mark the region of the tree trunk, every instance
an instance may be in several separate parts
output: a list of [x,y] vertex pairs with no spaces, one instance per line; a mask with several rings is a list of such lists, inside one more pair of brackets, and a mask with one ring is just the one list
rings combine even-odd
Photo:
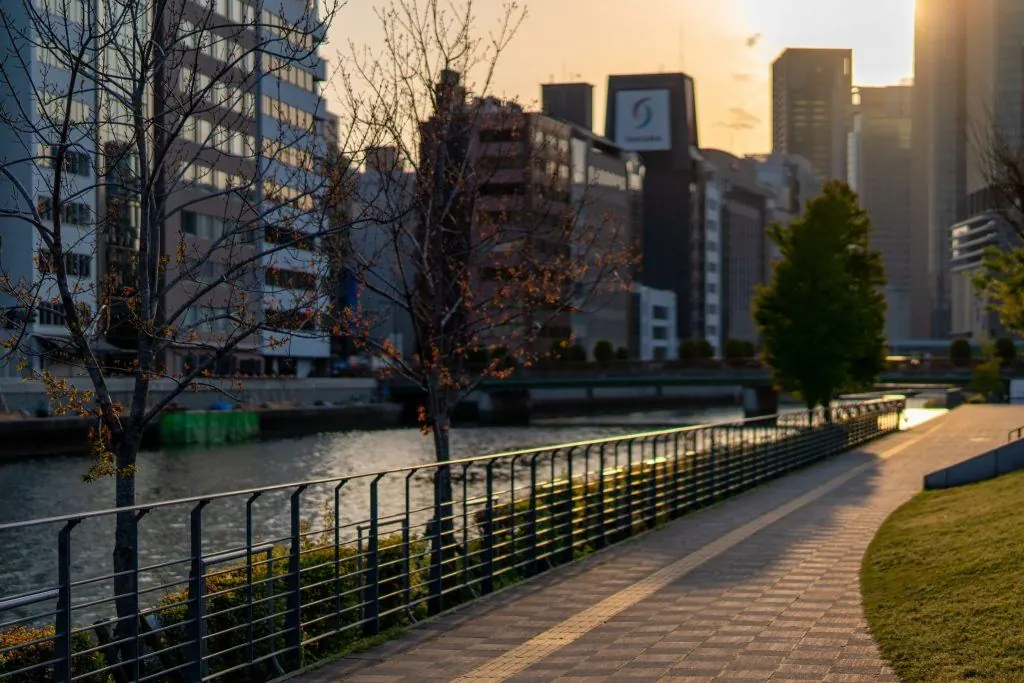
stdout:
[[[446,577],[455,571],[458,554],[454,530],[452,477],[450,466],[443,464],[435,469],[435,487],[434,515],[428,532],[431,538],[430,591],[429,611],[436,614],[444,610],[444,595],[449,584]],[[435,457],[438,463],[446,463],[451,459],[450,444],[450,409],[441,389],[433,385],[429,396],[430,410],[429,416],[435,448]]]
[[[124,641],[118,648],[121,661],[127,664],[137,657],[135,638],[137,634],[139,605],[137,587],[138,545],[137,511],[126,511],[116,513],[115,540],[113,551],[114,588],[117,623],[115,631],[118,640]],[[130,507],[136,505],[135,476],[135,467],[140,441],[135,433],[125,433],[115,445],[116,479],[115,503],[117,508]],[[121,671],[125,680],[132,677],[126,673],[131,670],[126,666]]]

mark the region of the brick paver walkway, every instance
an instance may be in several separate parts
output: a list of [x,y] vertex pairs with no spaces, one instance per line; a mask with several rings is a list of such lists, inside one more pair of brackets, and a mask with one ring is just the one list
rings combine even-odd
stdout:
[[850,681],[897,681],[881,658],[865,623],[859,591],[859,567],[868,543],[887,515],[921,489],[922,475],[998,446],[1011,428],[1024,424],[1024,406],[967,406],[913,430],[879,440],[863,451],[845,454],[676,521],[666,527],[422,624],[400,640],[299,676],[303,683],[394,681]]

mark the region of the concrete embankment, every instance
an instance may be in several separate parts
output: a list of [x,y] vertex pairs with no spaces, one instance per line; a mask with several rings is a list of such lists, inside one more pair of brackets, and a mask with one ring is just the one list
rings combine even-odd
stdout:
[[[399,425],[400,407],[389,404],[367,403],[338,406],[318,406],[258,409],[260,438],[265,439],[296,437],[325,432],[357,430],[363,431],[394,428]],[[80,455],[88,452],[88,438],[94,422],[80,417],[50,417],[46,418],[25,418],[0,420],[0,460],[53,455]],[[145,449],[161,448],[158,421],[154,421],[146,432],[143,443]]]

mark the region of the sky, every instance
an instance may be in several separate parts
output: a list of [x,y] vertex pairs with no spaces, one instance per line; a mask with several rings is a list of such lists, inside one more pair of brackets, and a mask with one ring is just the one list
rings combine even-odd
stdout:
[[[770,63],[785,47],[853,48],[854,85],[895,85],[912,76],[913,30],[913,0],[621,0],[525,0],[528,16],[499,62],[491,94],[516,99],[526,105],[539,106],[541,82],[586,81],[595,85],[595,130],[604,132],[605,87],[608,75],[682,70],[695,78],[700,146],[724,149],[739,155],[771,150]],[[349,43],[377,48],[380,38],[374,10],[384,0],[347,0],[332,24],[323,56],[334,61],[339,50],[349,51]],[[501,12],[502,0],[475,0],[479,27],[485,31]],[[330,85],[326,91],[329,101],[333,96]]]

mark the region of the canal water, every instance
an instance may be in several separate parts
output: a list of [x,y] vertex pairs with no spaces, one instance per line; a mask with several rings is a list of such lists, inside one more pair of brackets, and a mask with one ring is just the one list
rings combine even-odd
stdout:
[[[143,453],[139,458],[137,481],[138,502],[142,504],[311,480],[344,478],[364,473],[433,463],[432,439],[411,428],[372,432],[331,433],[310,437],[215,448],[170,450]],[[452,434],[453,458],[464,457],[637,433],[661,428],[741,420],[741,408],[715,408],[543,421],[525,428],[455,428]],[[82,479],[88,458],[61,456],[0,463],[0,524],[106,509],[112,506],[113,482],[108,479],[86,484]],[[58,523],[28,528],[0,530],[0,613],[4,598],[55,586]],[[169,561],[189,558],[189,513],[193,504],[153,509],[140,524],[140,562],[157,570],[140,573],[140,587],[155,591],[184,579],[188,565],[162,566]],[[109,598],[110,587],[90,579],[109,573],[113,520],[110,516],[87,520],[72,530],[72,580],[89,580],[75,589],[76,603]],[[246,531],[245,496],[216,501],[204,510],[204,554],[244,547]],[[380,507],[382,515],[399,515],[399,509],[410,504],[427,510],[433,492],[430,467],[407,480],[404,474],[394,475],[382,481]],[[262,496],[253,510],[254,542],[283,543],[289,532],[288,491]],[[369,478],[354,480],[342,493],[342,510],[365,515],[369,505]],[[302,494],[303,518],[322,516],[323,505],[334,502],[334,484],[312,487]],[[344,533],[347,541],[357,537],[362,516],[341,521],[350,523]],[[406,514],[413,524],[412,533],[421,533],[423,520]],[[105,609],[96,606],[77,616],[101,616]],[[482,481],[471,481],[469,493],[479,496]],[[0,625],[13,614],[0,614]],[[17,609],[18,617],[32,610]],[[395,534],[396,526],[382,532]]]
[[[139,455],[136,496],[141,504],[311,480],[340,478],[363,473],[433,463],[432,439],[414,428],[367,432],[327,433],[310,437],[205,449],[201,448],[154,451]],[[524,428],[454,428],[452,435],[453,458],[459,458],[634,433],[660,428],[740,420],[743,411],[735,406],[539,422]],[[0,524],[112,508],[114,483],[109,478],[86,484],[81,478],[89,463],[86,456],[54,456],[0,463]],[[53,587],[56,579],[56,539],[60,524],[0,531],[0,603],[11,596]],[[153,510],[140,525],[140,550],[143,566],[188,556],[189,506]],[[74,529],[72,537],[73,579],[93,577],[109,571],[113,518],[107,517],[87,520]],[[205,553],[245,545],[244,497],[211,505],[205,514]],[[259,529],[256,541],[279,541],[288,535],[287,492],[262,497],[254,513]],[[330,503],[332,487],[313,487],[303,495],[303,517],[318,517],[324,503]],[[344,508],[366,513],[367,480],[359,480],[345,491]],[[183,567],[163,569],[140,576],[141,586],[158,586],[182,578]],[[401,504],[406,497],[401,491],[403,475],[390,478],[381,496],[384,510]],[[418,505],[432,498],[430,472],[425,470],[413,479],[411,496]],[[91,583],[76,589],[77,597],[89,600],[109,594],[109,587]],[[357,534],[359,529],[346,529],[345,536]],[[0,615],[0,625],[9,618],[10,613]],[[18,609],[19,616],[32,611]]]

